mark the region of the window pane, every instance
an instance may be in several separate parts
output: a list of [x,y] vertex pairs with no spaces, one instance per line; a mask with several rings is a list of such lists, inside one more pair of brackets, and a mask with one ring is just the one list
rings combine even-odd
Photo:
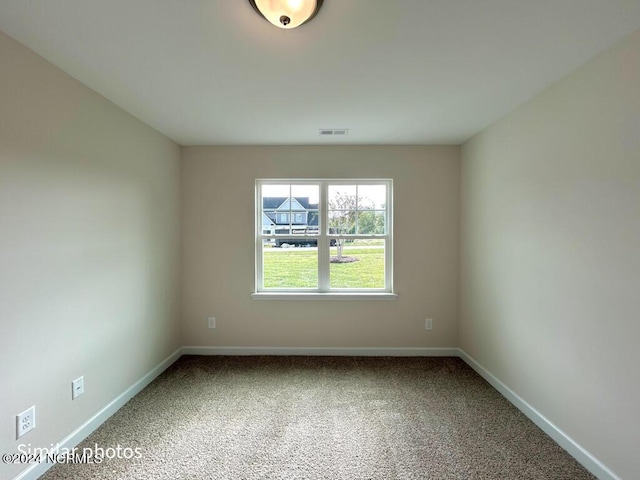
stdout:
[[358,234],[385,234],[385,211],[358,211]]
[[275,185],[264,184],[262,187],[262,198],[280,197],[284,199],[290,195],[291,187],[289,184]]
[[341,235],[356,234],[356,211],[354,210],[347,211],[339,210],[341,211],[329,210],[328,214],[329,234],[339,234]]
[[357,185],[329,185],[328,188],[328,234],[334,234],[347,235],[356,233]]
[[276,229],[276,215],[275,211],[271,210],[266,210],[262,212],[262,234],[274,234]]
[[312,239],[295,238],[297,239],[263,239],[263,288],[318,288],[318,256],[317,241]]
[[281,209],[282,204],[286,202],[290,196],[291,189],[289,184],[273,185],[266,184],[262,186],[261,192],[262,194],[261,204],[262,208],[262,234],[285,234],[290,233],[290,227],[287,215],[288,209],[285,214]]
[[310,210],[307,212],[306,235],[315,235],[319,234],[319,210]]
[[356,185],[328,185],[328,204],[329,210],[356,210]]
[[292,202],[291,211],[306,211],[311,209],[316,210],[318,209],[319,197],[319,185],[291,185],[291,196],[296,200]]
[[386,185],[358,185],[358,198],[359,202],[358,207],[359,210],[384,210],[386,207]]
[[[319,185],[306,185],[284,184],[274,185],[268,184],[262,186],[262,231],[267,234],[294,235],[305,235],[317,233],[318,217]],[[314,222],[312,232],[307,231],[311,221]]]
[[337,245],[331,247],[330,288],[348,288],[352,289],[369,288],[376,288],[381,289],[385,288],[385,240],[381,239],[369,240],[355,240],[337,239]]

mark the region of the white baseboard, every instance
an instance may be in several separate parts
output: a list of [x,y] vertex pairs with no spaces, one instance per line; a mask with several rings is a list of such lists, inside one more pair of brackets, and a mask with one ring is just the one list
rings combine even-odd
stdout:
[[[141,391],[179,358],[182,354],[182,348],[179,348],[161,362],[154,368],[139,380],[112,401],[92,417],[57,444],[58,448],[63,450],[67,449],[71,449],[76,446],[110,417],[115,413],[129,400]],[[19,474],[14,480],[35,480],[42,475],[53,466],[53,463],[42,462],[34,464]]]
[[472,357],[460,348],[458,356],[472,368],[517,408],[523,413],[583,466],[600,480],[622,480],[618,476],[568,435],[549,420],[485,368]]
[[281,355],[292,356],[363,356],[367,357],[380,356],[408,357],[415,356],[459,356],[459,348],[405,348],[383,347],[271,347],[218,347],[196,346],[185,346],[182,350],[183,355],[228,355],[249,356],[254,355],[277,356]]

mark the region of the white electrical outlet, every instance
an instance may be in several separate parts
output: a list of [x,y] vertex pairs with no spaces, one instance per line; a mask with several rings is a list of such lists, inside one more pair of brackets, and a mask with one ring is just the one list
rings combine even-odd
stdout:
[[208,328],[213,329],[217,328],[216,327],[216,318],[214,317],[208,317]]
[[35,405],[16,416],[16,440],[31,430],[35,428],[36,424],[35,419]]
[[425,319],[425,330],[433,330],[433,319]]
[[74,400],[78,397],[84,393],[84,380],[83,375],[72,382],[72,400]]

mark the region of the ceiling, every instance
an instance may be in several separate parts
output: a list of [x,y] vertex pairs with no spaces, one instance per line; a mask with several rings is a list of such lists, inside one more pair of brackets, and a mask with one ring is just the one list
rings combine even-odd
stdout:
[[[0,0],[0,28],[75,78],[181,145],[394,144],[460,144],[559,78],[640,27],[640,0],[327,0],[315,20],[289,32],[274,27],[256,14],[247,0]],[[348,136],[320,137],[318,129],[349,128]]]

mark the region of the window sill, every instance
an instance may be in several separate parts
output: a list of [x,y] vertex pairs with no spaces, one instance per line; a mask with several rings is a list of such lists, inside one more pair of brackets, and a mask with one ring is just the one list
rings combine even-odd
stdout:
[[376,293],[356,293],[352,292],[346,293],[337,293],[333,292],[329,293],[311,292],[298,293],[292,292],[259,292],[251,294],[253,300],[366,300],[385,301],[396,300],[398,295],[394,293],[374,292]]

